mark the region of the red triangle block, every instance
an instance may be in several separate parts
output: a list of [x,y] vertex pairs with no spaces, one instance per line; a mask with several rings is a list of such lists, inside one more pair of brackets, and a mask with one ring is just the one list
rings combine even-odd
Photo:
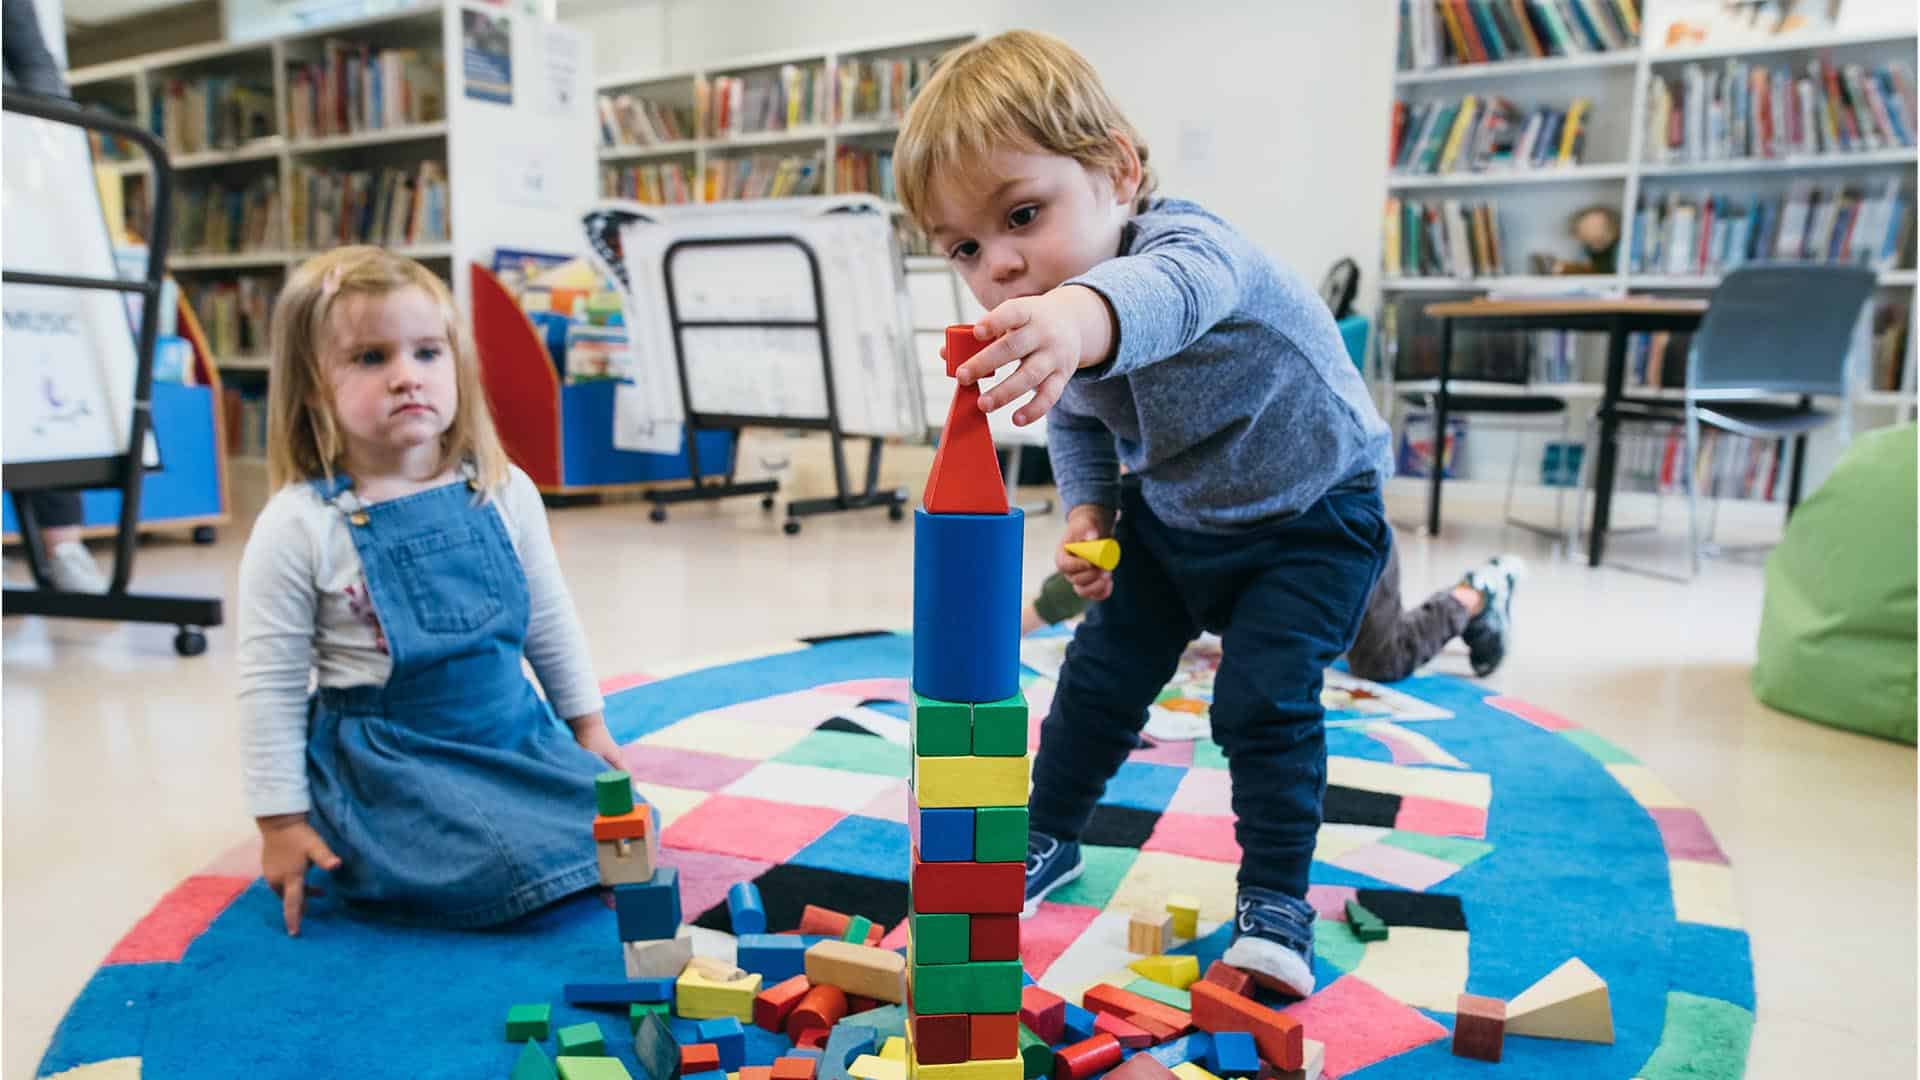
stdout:
[[[977,385],[957,387],[925,487],[923,504],[930,513],[1006,514],[1009,510],[1005,489],[986,416],[978,407],[979,389]],[[950,374],[987,343],[975,340],[970,324],[947,328],[947,367]]]

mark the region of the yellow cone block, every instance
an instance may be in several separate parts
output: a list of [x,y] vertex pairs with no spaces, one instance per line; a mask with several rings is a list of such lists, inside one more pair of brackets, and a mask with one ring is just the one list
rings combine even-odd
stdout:
[[914,793],[918,806],[925,808],[947,808],[1025,806],[1027,802],[1029,758],[1024,757],[919,757],[914,760]]
[[1097,540],[1070,543],[1065,545],[1065,550],[1103,570],[1110,571],[1116,568],[1120,560],[1121,550],[1116,540],[1110,538]]
[[884,1043],[878,1056],[886,1060],[902,1062],[906,1061],[906,1042],[903,1036],[890,1036]]
[[1158,955],[1143,957],[1128,964],[1131,970],[1156,982],[1181,990],[1186,990],[1199,979],[1200,974],[1196,955]]

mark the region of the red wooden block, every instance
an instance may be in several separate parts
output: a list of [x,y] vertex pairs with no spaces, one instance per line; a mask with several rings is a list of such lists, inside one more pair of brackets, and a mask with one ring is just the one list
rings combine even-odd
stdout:
[[1020,1019],[1033,1033],[1050,1046],[1061,1041],[1064,1034],[1065,1010],[1066,1003],[1063,999],[1036,985],[1023,987]]
[[1096,1033],[1104,1032],[1112,1035],[1119,1040],[1124,1049],[1141,1049],[1153,1045],[1153,1038],[1149,1033],[1127,1020],[1111,1013],[1101,1013],[1096,1016],[1094,1029]]
[[772,1071],[770,1067],[764,1066],[744,1066],[737,1070],[737,1080],[772,1080]]
[[1159,1061],[1151,1056],[1143,1053],[1134,1055],[1119,1066],[1109,1071],[1106,1075],[1107,1080],[1174,1080],[1175,1074]]
[[970,919],[970,943],[969,960],[974,961],[1006,961],[1019,959],[1020,935],[1019,917],[1015,915],[973,915]]
[[946,913],[1018,915],[1024,907],[1025,868],[1023,863],[917,862],[912,867],[912,893],[916,912],[921,914]]
[[1507,1004],[1499,999],[1464,993],[1458,996],[1452,1051],[1455,1056],[1496,1063],[1502,1059]]
[[830,1029],[848,1014],[848,1003],[845,993],[837,987],[823,984],[811,988],[798,1002],[788,1018],[786,1031],[798,1041],[797,1032],[806,1032],[816,1028]]
[[720,1066],[719,1052],[716,1045],[709,1043],[700,1043],[681,1046],[681,1071],[683,1076],[692,1076],[702,1072],[719,1070]]
[[776,1057],[771,1068],[771,1080],[815,1080],[818,1061],[814,1058],[801,1056]]
[[1215,983],[1200,981],[1190,987],[1193,1024],[1206,1032],[1243,1031],[1253,1035],[1261,1055],[1281,1069],[1298,1069],[1302,1067],[1304,1044],[1303,1030],[1298,1020],[1229,991]]
[[941,1015],[924,1015],[913,1017],[914,1031],[913,1052],[919,1063],[924,1065],[961,1063],[969,1059],[971,1028],[969,1017],[965,1015],[945,1014]]
[[[930,513],[1006,514],[1008,510],[1004,485],[985,414],[978,406],[979,391],[978,385],[957,387],[923,493],[923,503]],[[988,344],[975,339],[971,325],[949,326],[946,335],[948,374]]]
[[865,1012],[878,1007],[881,1003],[876,999],[850,994],[847,998],[848,1003],[847,1007],[849,1015]]
[[1083,1006],[1096,1013],[1111,1013],[1124,1019],[1139,1015],[1147,1016],[1183,1035],[1195,1025],[1195,1020],[1187,1013],[1141,995],[1106,984],[1098,984],[1083,992]]
[[839,938],[846,932],[850,919],[848,915],[808,904],[804,907],[797,933],[801,934]]
[[1128,1022],[1151,1035],[1155,1044],[1167,1042],[1179,1037],[1179,1032],[1169,1026],[1163,1024],[1151,1017],[1139,1013],[1127,1018]]
[[797,1035],[793,1037],[796,1048],[824,1049],[830,1033],[830,1029],[817,1027],[803,1030]]
[[1216,959],[1209,967],[1203,977],[1203,981],[1211,982],[1237,995],[1252,998],[1254,988],[1254,980],[1249,974]]
[[753,1021],[755,1025],[777,1034],[785,1029],[787,1019],[811,989],[810,982],[803,973],[763,990],[754,998]]
[[970,1018],[970,1060],[1003,1060],[1015,1057],[1019,1054],[1019,1020],[1016,1014],[972,1014]]
[[1121,1063],[1122,1047],[1115,1037],[1102,1033],[1084,1041],[1059,1049],[1055,1054],[1054,1080],[1085,1080],[1094,1075],[1108,1070]]

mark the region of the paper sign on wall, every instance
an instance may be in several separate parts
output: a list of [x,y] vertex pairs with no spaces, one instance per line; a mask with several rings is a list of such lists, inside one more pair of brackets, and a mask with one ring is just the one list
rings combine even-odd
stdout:
[[512,104],[512,38],[510,17],[505,14],[494,14],[469,8],[462,8],[462,21],[465,93],[469,99],[508,105]]

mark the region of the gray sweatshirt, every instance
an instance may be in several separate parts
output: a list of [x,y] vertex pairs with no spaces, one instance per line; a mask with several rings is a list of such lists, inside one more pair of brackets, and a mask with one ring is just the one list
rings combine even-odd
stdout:
[[1066,506],[1119,504],[1119,465],[1140,477],[1146,503],[1168,526],[1227,534],[1305,510],[1333,488],[1384,483],[1391,470],[1390,438],[1323,300],[1296,275],[1278,265],[1227,223],[1191,202],[1159,199],[1125,228],[1119,254],[1066,283],[1090,287],[1105,297],[1117,317],[1118,337],[1112,361],[1076,373],[1047,419],[1052,468]]

